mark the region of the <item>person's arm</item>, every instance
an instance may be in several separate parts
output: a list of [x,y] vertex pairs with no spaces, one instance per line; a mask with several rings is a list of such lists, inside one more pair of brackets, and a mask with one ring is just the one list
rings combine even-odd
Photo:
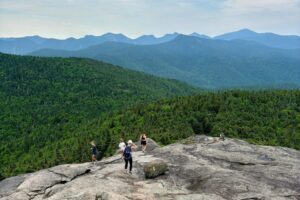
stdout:
[[137,147],[137,145],[133,143],[132,145],[132,149],[136,149]]

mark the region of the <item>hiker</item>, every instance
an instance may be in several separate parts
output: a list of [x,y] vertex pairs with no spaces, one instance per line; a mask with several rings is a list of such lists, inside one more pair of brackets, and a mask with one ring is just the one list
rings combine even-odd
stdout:
[[146,134],[145,133],[140,136],[140,137],[142,152],[144,153],[146,149],[147,143],[146,138]]
[[123,155],[125,162],[125,170],[127,173],[128,162],[129,164],[129,173],[132,174],[132,161],[133,163],[132,158],[132,149],[135,149],[137,146],[131,141],[133,140],[129,140],[127,144],[127,145],[124,150]]
[[121,154],[123,158],[123,153],[125,149],[126,145],[123,139],[123,138],[120,139],[119,147],[119,151]]
[[95,142],[96,141],[91,141],[91,145],[92,145],[91,149],[92,153],[92,162],[98,161],[97,160],[97,148]]
[[222,141],[226,140],[225,139],[225,135],[222,131],[222,133],[220,133],[220,135],[219,139]]

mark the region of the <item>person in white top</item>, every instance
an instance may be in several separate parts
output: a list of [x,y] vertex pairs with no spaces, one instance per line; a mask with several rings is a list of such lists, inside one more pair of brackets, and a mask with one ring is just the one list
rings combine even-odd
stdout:
[[125,149],[126,145],[122,137],[120,140],[119,147],[119,151],[122,155],[123,157],[123,153]]

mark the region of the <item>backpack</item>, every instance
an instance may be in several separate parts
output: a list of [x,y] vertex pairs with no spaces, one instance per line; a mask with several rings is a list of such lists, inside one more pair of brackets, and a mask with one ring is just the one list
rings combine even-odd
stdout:
[[91,149],[93,155],[97,155],[98,151],[96,146],[93,146]]
[[123,154],[125,159],[130,159],[131,157],[131,147],[130,146],[126,146],[126,147]]

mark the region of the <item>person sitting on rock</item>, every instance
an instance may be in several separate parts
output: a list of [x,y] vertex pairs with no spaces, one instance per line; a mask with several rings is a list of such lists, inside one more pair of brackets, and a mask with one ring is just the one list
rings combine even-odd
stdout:
[[145,133],[140,136],[140,137],[142,152],[144,153],[146,149],[147,143],[146,138],[146,134]]
[[123,158],[123,153],[125,149],[126,145],[122,137],[120,140],[119,147],[119,151],[122,155]]
[[91,145],[92,145],[91,149],[92,153],[92,162],[96,162],[97,160],[97,148],[95,142],[96,141],[91,141]]
[[132,149],[135,149],[136,147],[136,145],[131,141],[133,140],[129,140],[127,145],[124,150],[123,155],[125,162],[125,170],[127,173],[128,162],[129,164],[129,172],[131,175],[132,171],[132,164],[133,160],[132,159]]

